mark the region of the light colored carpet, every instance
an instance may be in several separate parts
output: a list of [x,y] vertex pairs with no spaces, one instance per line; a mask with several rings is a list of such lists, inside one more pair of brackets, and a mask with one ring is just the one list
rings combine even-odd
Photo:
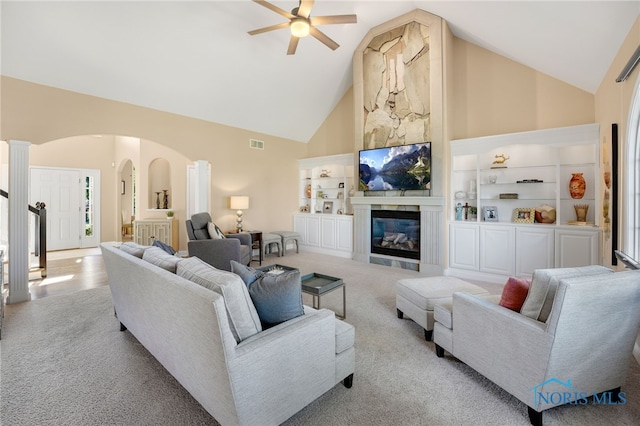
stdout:
[[[120,332],[118,322],[114,315],[108,288],[104,287],[7,306],[1,343],[0,404],[0,423],[8,425],[184,425],[188,424],[215,425],[215,421],[128,332]],[[348,389],[338,385],[287,421],[287,425],[529,425],[526,406],[451,356],[436,358],[433,343],[424,341],[424,331],[411,320],[397,318],[395,307],[395,283],[399,278],[416,277],[416,273],[377,265],[366,265],[349,260],[301,252],[280,258],[269,256],[267,263],[279,263],[300,268],[302,273],[318,272],[343,278],[347,286],[347,321],[356,327],[356,369],[353,387]],[[623,391],[627,392],[628,404],[617,406],[572,406],[556,408],[545,412],[545,425],[592,425],[601,424],[634,425],[640,418],[640,367],[633,359],[629,377]],[[322,297],[323,308],[342,309],[341,290]],[[499,286],[487,285],[490,290],[499,291]],[[305,303],[311,304],[311,299],[305,294]]]

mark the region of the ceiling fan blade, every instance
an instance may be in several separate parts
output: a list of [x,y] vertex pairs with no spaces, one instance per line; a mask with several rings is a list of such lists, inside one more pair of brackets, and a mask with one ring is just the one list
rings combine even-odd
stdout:
[[323,16],[319,16],[311,17],[310,20],[312,25],[317,25],[340,24],[344,24],[357,23],[357,16],[353,14],[349,15],[341,15]]
[[288,12],[266,1],[262,0],[253,0],[254,2],[259,4],[266,8],[270,9],[270,10],[283,16],[288,19],[291,19],[296,17],[289,12]]
[[288,27],[290,26],[290,22],[286,22],[284,23],[278,24],[265,27],[253,30],[248,32],[249,35],[255,35],[270,31]]
[[316,28],[312,26],[310,28],[310,34],[317,39],[329,47],[330,49],[335,50],[339,47],[339,45],[325,34]]
[[298,14],[297,15],[305,18],[309,18],[309,15],[312,7],[314,3],[314,0],[301,0],[300,3],[298,10]]
[[289,46],[287,51],[287,55],[291,55],[295,54],[299,40],[299,38],[292,35],[290,39],[290,41]]

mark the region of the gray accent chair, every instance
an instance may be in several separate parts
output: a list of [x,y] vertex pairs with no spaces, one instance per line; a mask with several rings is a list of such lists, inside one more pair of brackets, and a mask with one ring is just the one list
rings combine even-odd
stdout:
[[[586,267],[535,271],[529,293],[521,312],[512,311],[484,298],[464,293],[454,293],[451,310],[448,316],[441,314],[447,309],[440,309],[436,314],[434,340],[438,357],[443,357],[446,350],[528,406],[529,417],[532,424],[542,425],[542,411],[571,402],[577,405],[585,405],[585,396],[597,395],[609,402],[619,402],[621,388],[625,382],[634,344],[640,325],[640,271],[613,272],[603,267]],[[538,288],[542,300],[530,303]],[[536,305],[534,309],[528,309],[527,304]],[[527,310],[538,316],[533,319]]]
[[188,249],[188,253],[190,257],[197,257],[216,268],[228,271],[232,271],[230,261],[233,260],[245,265],[249,265],[252,257],[252,239],[249,233],[229,234],[225,239],[212,239],[209,234],[208,229],[208,224],[212,221],[209,212],[202,212],[192,215],[190,220],[186,220],[187,233],[189,240],[187,245]]

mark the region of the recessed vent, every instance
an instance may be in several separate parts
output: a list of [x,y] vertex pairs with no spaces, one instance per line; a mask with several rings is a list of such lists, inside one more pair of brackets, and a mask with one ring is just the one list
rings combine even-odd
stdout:
[[250,139],[250,148],[263,150],[264,148],[264,141],[262,141],[254,139]]

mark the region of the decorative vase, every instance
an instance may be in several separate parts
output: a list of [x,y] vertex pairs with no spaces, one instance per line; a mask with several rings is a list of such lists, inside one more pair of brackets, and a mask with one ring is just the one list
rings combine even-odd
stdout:
[[586,205],[574,205],[575,212],[576,214],[576,218],[577,222],[586,222],[587,218],[588,208],[589,210],[589,205],[585,204]]
[[569,190],[570,194],[573,199],[579,199],[583,198],[585,191],[586,187],[586,183],[582,173],[573,173],[569,183]]
[[164,189],[166,190],[162,190],[163,192],[163,209],[168,209],[168,190]]
[[309,184],[306,186],[305,193],[307,198],[311,198],[312,188],[311,184]]

